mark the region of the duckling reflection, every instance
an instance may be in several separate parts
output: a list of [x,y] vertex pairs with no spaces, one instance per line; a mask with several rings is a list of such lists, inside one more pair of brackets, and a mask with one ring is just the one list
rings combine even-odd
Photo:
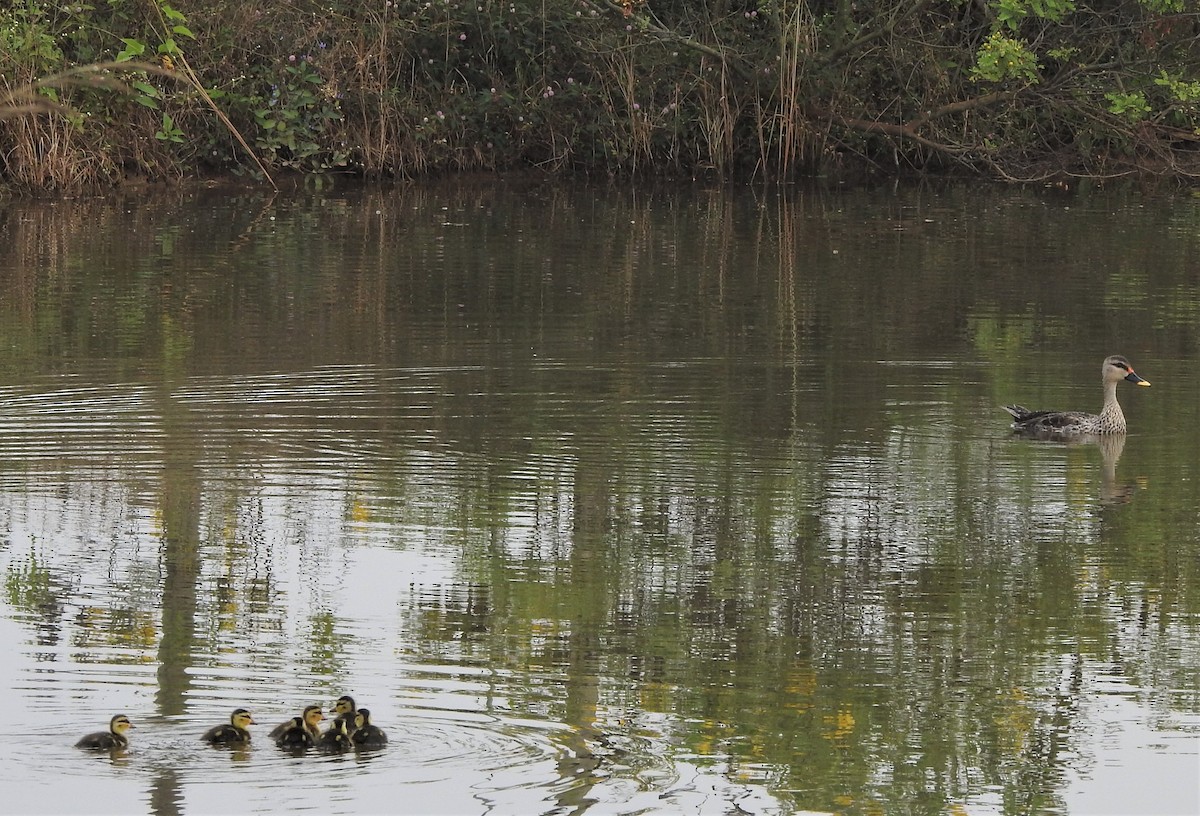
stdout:
[[243,708],[237,708],[231,715],[229,723],[218,725],[211,728],[202,735],[201,739],[211,744],[232,744],[250,742],[251,736],[246,726],[254,724],[251,713]]
[[124,749],[128,747],[129,743],[126,733],[133,726],[126,715],[114,715],[110,721],[109,730],[91,733],[84,736],[76,743],[75,747],[91,750],[103,750]]
[[370,711],[365,708],[357,709],[355,716],[356,721],[355,728],[351,734],[351,741],[356,747],[367,748],[377,748],[385,746],[388,740],[385,732],[370,722]]

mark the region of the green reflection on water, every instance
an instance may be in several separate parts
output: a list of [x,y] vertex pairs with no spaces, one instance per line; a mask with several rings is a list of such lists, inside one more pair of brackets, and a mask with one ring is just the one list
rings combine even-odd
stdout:
[[[1172,227],[1166,207],[1127,194],[1072,202],[1020,192],[915,189],[899,192],[614,191],[465,187],[358,191],[322,198],[188,197],[150,207],[83,201],[55,211],[31,205],[13,222],[0,320],[12,404],[4,497],[9,513],[36,484],[54,483],[82,518],[49,562],[9,560],[5,584],[10,606],[77,609],[64,625],[77,645],[100,638],[157,661],[156,714],[181,717],[197,697],[196,668],[246,671],[246,694],[296,693],[299,702],[364,684],[417,706],[449,705],[415,681],[431,668],[453,675],[439,692],[489,712],[563,723],[560,803],[582,808],[606,774],[647,780],[662,761],[706,765],[731,781],[765,785],[798,808],[846,812],[940,812],[963,806],[1015,813],[1069,810],[1069,773],[1086,764],[1100,733],[1084,711],[1107,673],[1137,687],[1151,711],[1197,716],[1197,495],[1191,469],[1197,444],[1192,233]],[[1001,404],[1098,409],[1097,359],[1124,351],[1157,387],[1122,396],[1133,432],[1124,447],[1037,445],[1007,438]],[[128,486],[130,506],[152,506],[161,529],[115,536],[130,514],[123,509],[87,522],[91,483]],[[154,396],[140,404],[69,402],[54,392],[67,379],[106,394],[112,383],[143,383]],[[408,557],[409,573],[345,567],[375,550]],[[155,800],[178,803],[187,780],[162,777]],[[88,538],[117,541],[100,570]],[[64,571],[81,574],[81,587],[51,577]]]

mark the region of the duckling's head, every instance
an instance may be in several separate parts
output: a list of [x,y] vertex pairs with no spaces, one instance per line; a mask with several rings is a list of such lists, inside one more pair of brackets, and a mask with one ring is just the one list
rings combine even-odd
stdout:
[[121,736],[125,734],[129,729],[133,727],[132,723],[126,715],[121,714],[113,716],[110,721],[110,731],[115,734]]
[[365,726],[370,725],[370,711],[365,708],[359,708],[355,714],[355,728],[362,728]]
[[334,710],[338,715],[347,714],[352,714],[356,709],[355,701],[352,697],[343,695],[335,703]]
[[245,730],[248,725],[255,724],[251,712],[243,708],[238,708],[232,713],[230,721],[232,725],[240,729]]
[[302,725],[307,724],[313,727],[325,719],[321,706],[312,705],[314,706],[307,706],[303,711],[301,722]]

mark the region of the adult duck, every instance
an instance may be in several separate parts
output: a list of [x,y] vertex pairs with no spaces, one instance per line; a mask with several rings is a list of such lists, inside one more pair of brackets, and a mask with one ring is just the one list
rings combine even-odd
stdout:
[[1032,411],[1018,404],[1003,407],[1013,418],[1012,428],[1020,433],[1037,436],[1070,437],[1095,434],[1102,435],[1126,433],[1127,423],[1116,396],[1117,384],[1123,380],[1142,386],[1149,387],[1151,383],[1139,376],[1125,357],[1114,355],[1105,359],[1102,368],[1104,402],[1099,414],[1074,411]]
[[89,734],[83,737],[76,743],[76,747],[91,750],[103,750],[124,749],[128,747],[129,743],[126,732],[133,727],[127,715],[116,715],[111,718],[108,731],[102,731]]

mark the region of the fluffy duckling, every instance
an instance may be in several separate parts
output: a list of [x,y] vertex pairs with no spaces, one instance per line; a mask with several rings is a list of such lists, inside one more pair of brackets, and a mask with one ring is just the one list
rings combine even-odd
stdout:
[[233,711],[229,723],[215,726],[204,733],[201,738],[211,744],[224,744],[246,742],[250,741],[251,735],[246,727],[251,724],[255,724],[251,712],[243,708],[239,708]]
[[353,731],[355,724],[355,719],[356,705],[354,699],[348,695],[344,695],[336,701],[333,709],[337,719],[345,720],[348,731]]
[[367,748],[381,747],[387,744],[387,736],[384,731],[370,722],[370,711],[364,707],[356,711],[356,726],[351,735],[351,740],[355,746]]
[[127,715],[116,715],[111,718],[108,732],[101,731],[89,734],[81,738],[75,745],[79,748],[100,750],[123,749],[128,747],[129,742],[125,732],[133,727]]
[[331,726],[321,736],[317,743],[318,747],[326,751],[345,751],[352,747],[351,736],[347,720],[342,715],[333,720]]
[[303,717],[293,717],[293,718],[276,729],[279,733],[275,738],[275,744],[280,748],[292,750],[309,748],[314,744],[314,740]]
[[[315,741],[321,734],[319,723],[325,719],[321,706],[313,705],[304,708],[300,719],[311,740]],[[281,736],[292,727],[294,722],[298,718],[293,718],[277,726],[269,733],[269,738],[278,741]]]

